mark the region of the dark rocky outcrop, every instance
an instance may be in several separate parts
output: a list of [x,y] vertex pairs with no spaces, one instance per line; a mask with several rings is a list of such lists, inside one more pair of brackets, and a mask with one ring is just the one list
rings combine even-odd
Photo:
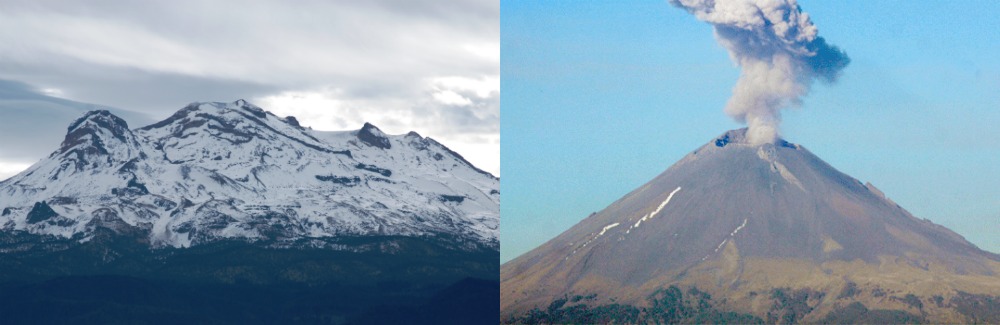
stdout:
[[384,133],[372,124],[366,122],[362,128],[357,132],[357,136],[360,141],[370,146],[377,147],[383,149],[391,149],[391,143],[389,139],[385,137]]
[[27,216],[27,221],[29,224],[33,224],[45,221],[60,216],[44,201],[35,203],[29,212]]

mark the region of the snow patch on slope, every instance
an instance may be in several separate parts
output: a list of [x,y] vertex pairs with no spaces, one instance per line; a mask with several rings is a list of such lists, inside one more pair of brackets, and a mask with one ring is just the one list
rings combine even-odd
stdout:
[[606,231],[615,227],[619,225],[619,223],[612,223],[614,224],[610,224],[604,227],[598,235],[599,236],[604,235]]
[[[126,224],[147,230],[154,245],[187,247],[224,238],[266,239],[292,241],[307,238],[339,236],[444,236],[494,246],[499,246],[499,179],[481,171],[438,142],[412,132],[406,135],[387,135],[368,123],[366,132],[380,145],[374,146],[358,137],[359,131],[322,132],[301,128],[292,117],[280,118],[242,100],[230,103],[193,103],[163,121],[131,131],[115,116],[97,111],[74,123],[61,150],[0,184],[0,229],[19,230],[64,237],[86,236],[94,212],[108,207]],[[45,201],[58,216],[29,224],[29,214],[34,204]]]
[[[745,218],[742,223],[738,226],[725,238],[723,240],[714,250],[712,254],[717,253],[730,239],[734,238],[737,233],[747,225],[748,218]],[[711,255],[710,253],[701,259],[703,261],[707,260]]]
[[638,228],[642,222],[651,219],[657,215],[669,202],[674,195],[682,188],[678,187],[671,192],[668,196],[655,210],[639,219],[630,229]]

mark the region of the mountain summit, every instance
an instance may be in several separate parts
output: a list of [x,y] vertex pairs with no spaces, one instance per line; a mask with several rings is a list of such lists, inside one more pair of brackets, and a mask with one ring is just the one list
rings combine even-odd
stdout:
[[[657,177],[543,245],[501,266],[501,313],[514,319],[565,297],[595,297],[590,303],[615,303],[619,306],[656,307],[655,298],[673,286],[694,288],[715,298],[716,309],[749,315],[770,321],[819,321],[858,302],[865,308],[895,310],[937,321],[971,321],[983,319],[965,318],[947,303],[962,294],[1000,294],[1000,256],[980,250],[959,235],[927,220],[915,218],[873,186],[841,173],[799,145],[780,140],[757,146],[747,141],[746,128],[726,132],[683,158]],[[800,308],[790,313],[776,296],[803,297]],[[700,321],[716,322],[721,319],[701,317]],[[839,295],[844,288],[852,288],[846,296]]]
[[[194,103],[158,123],[130,131],[125,121],[106,111],[92,111],[72,123],[59,150],[22,173],[0,183],[0,229],[88,241],[90,234],[87,225],[97,218],[113,218],[144,231],[151,246],[185,247],[218,240],[235,238],[315,245],[312,239],[340,236],[384,236],[445,237],[460,246],[498,248],[499,198],[498,179],[470,165],[465,159],[432,139],[416,135],[390,136],[368,123],[359,131],[323,132],[302,128],[293,117],[280,118],[241,99],[232,103]],[[32,218],[42,207],[47,218]]]
[[[108,111],[91,111],[70,124],[62,145],[46,158],[0,184],[0,314],[15,316],[13,323],[147,323],[151,322],[226,323],[370,323],[395,317],[414,323],[437,323],[434,319],[497,319],[497,313],[470,314],[469,310],[496,310],[499,260],[499,178],[476,168],[458,154],[433,139],[413,133],[390,136],[368,122],[358,131],[322,132],[302,127],[294,117],[279,117],[242,99],[234,102],[192,103],[158,123],[135,129]],[[451,291],[464,297],[447,296]]]

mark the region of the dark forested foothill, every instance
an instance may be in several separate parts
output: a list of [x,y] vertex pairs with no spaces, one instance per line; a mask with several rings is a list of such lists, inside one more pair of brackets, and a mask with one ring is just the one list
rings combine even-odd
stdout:
[[819,322],[826,324],[914,324],[927,323],[923,317],[898,310],[870,310],[859,302],[853,302],[846,306],[835,310],[831,312]]
[[950,299],[950,305],[954,307],[958,312],[974,320],[978,323],[1000,323],[1000,296],[994,296],[975,294],[971,294],[960,291],[956,296]]
[[692,324],[724,323],[743,324],[764,324],[763,320],[753,315],[719,310],[709,294],[692,287],[685,292],[675,285],[655,291],[647,300],[647,306],[641,307],[614,303],[593,306],[587,304],[597,297],[593,295],[581,295],[556,299],[544,310],[536,308],[519,317],[509,317],[503,321],[507,324],[675,324],[679,323]]
[[[765,319],[751,314],[730,311],[726,311],[721,302],[714,300],[711,295],[694,287],[683,290],[675,285],[656,291],[646,299],[646,306],[642,307],[614,303],[610,304],[593,305],[596,295],[579,295],[554,299],[546,309],[536,308],[518,317],[507,317],[502,322],[506,324],[794,324],[803,323],[803,317],[814,309],[816,302],[823,298],[824,294],[813,290],[780,288],[771,290],[769,294],[771,305]],[[860,302],[852,302],[842,307],[836,308],[817,322],[824,324],[914,324],[927,323],[927,318],[900,310],[870,309]],[[961,293],[950,301],[957,309],[978,322],[995,323],[1000,320],[1000,297],[994,297]],[[917,296],[907,295],[902,300],[919,300]]]
[[[171,324],[186,323],[209,324],[360,324],[399,323],[392,320],[406,319],[407,324],[457,324],[498,323],[499,317],[498,252],[491,250],[462,251],[441,245],[442,241],[402,237],[332,239],[323,245],[353,249],[308,248],[286,249],[238,240],[217,242],[184,249],[164,248],[151,250],[143,243],[123,235],[99,236],[81,245],[74,245],[72,241],[51,237],[41,241],[37,236],[20,233],[8,233],[0,239],[0,250],[8,251],[0,261],[0,324]],[[389,255],[374,249],[386,245],[396,246],[397,254]]]

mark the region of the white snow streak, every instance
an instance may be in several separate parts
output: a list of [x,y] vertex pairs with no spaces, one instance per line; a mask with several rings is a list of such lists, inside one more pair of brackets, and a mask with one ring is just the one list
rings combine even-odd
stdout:
[[733,231],[732,230],[730,237],[735,236],[738,232],[740,230],[744,227],[745,227],[748,219],[746,218],[745,218],[742,224],[739,226]]
[[605,234],[606,231],[619,225],[619,223],[613,223],[606,226],[605,226],[597,236],[601,236],[601,235]]
[[682,187],[678,187],[668,195],[668,196],[654,211],[638,220],[631,228],[637,228],[644,221],[651,219],[663,209],[669,202],[676,192],[677,193]]
[[726,238],[719,244],[715,250],[715,252],[718,252],[728,240],[728,238]]
[[[613,223],[601,228],[603,229],[592,238],[583,243],[579,248],[583,248],[595,240],[599,237],[603,235],[609,230],[621,224],[618,223]],[[570,254],[569,255],[571,256],[575,254],[576,254],[577,250],[575,250]],[[568,260],[568,255],[567,258]]]
[[[630,233],[631,229],[636,228],[643,222],[654,217],[669,203],[671,199],[682,187],[678,187],[672,191],[664,201],[653,211],[639,219],[635,224],[627,229],[625,233],[626,235]],[[616,222],[603,227],[603,229],[592,238],[583,243],[579,248],[585,247],[599,237],[605,234],[609,230],[620,225],[621,224]],[[565,258],[576,254],[578,250],[575,250]],[[625,237],[617,239],[620,241]]]
[[[718,253],[721,248],[726,244],[729,239],[734,237],[738,232],[746,226],[748,219],[749,218],[745,218],[741,225],[737,227],[730,233],[729,237],[726,238],[715,248],[713,253]],[[704,261],[712,255],[710,254],[702,258],[701,260]]]

